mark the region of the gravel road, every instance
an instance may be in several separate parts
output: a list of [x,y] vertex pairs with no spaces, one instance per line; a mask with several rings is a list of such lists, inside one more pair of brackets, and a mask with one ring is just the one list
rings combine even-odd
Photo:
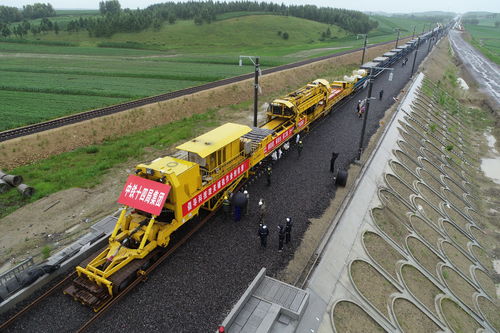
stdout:
[[[304,149],[299,159],[295,146],[274,165],[271,186],[266,186],[265,176],[249,185],[250,201],[250,214],[240,222],[224,221],[221,216],[215,217],[196,234],[170,258],[156,269],[145,283],[141,284],[101,318],[89,331],[96,332],[208,332],[213,332],[239,298],[261,268],[266,267],[269,276],[275,276],[281,269],[285,268],[308,225],[308,219],[321,216],[335,194],[332,175],[329,171],[330,156],[333,150],[340,153],[335,166],[347,168],[357,154],[362,121],[355,113],[355,102],[367,96],[366,88],[345,105],[317,123],[309,133],[303,136]],[[34,311],[11,326],[8,332],[72,332],[91,316],[91,311],[78,304],[68,297],[58,294],[45,301]],[[406,66],[396,63],[393,81],[388,81],[389,71],[385,71],[374,81],[372,94],[378,97],[379,90],[384,89],[383,101],[373,100],[370,107],[365,139],[365,145],[377,129],[386,109],[394,103],[393,97],[399,94],[409,79],[413,57],[412,53]],[[268,208],[265,220],[271,231],[267,249],[260,248],[257,232],[257,198],[264,198]],[[278,253],[277,225],[289,216],[293,218],[292,242],[282,253]],[[428,44],[424,43],[418,51],[418,64],[427,54]]]
[[449,35],[450,37],[450,42],[454,50],[464,64],[464,66],[479,84],[482,90],[486,92],[496,104],[495,110],[500,109],[500,70],[498,66],[473,47],[462,38],[462,32],[454,30],[451,30]]

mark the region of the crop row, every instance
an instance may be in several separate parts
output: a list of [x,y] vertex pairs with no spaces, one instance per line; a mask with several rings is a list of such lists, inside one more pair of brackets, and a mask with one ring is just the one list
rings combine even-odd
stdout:
[[48,120],[75,113],[83,110],[99,108],[104,106],[116,104],[124,100],[121,98],[102,97],[94,96],[66,95],[40,93],[4,91],[0,90],[0,117],[2,120],[0,123],[0,131]]

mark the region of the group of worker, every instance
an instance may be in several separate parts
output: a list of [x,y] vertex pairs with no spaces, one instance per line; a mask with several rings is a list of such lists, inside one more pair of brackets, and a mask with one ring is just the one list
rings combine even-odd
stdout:
[[[291,218],[287,217],[285,225],[281,224],[278,225],[278,252],[283,252],[284,243],[286,244],[290,243],[291,239],[292,222]],[[267,245],[267,239],[269,235],[269,229],[263,221],[259,224],[258,235],[260,238],[261,247],[266,249]]]
[[[232,214],[235,222],[239,221],[243,214],[248,216],[250,197],[248,191],[244,190],[243,194],[245,199],[243,205],[239,204],[231,205],[231,199],[233,199],[233,194],[231,193],[225,196],[222,203],[224,216],[224,221],[231,217],[232,210],[232,206],[234,206],[234,213]],[[268,226],[265,224],[264,219],[266,210],[266,206],[263,199],[261,198],[258,203],[258,222],[259,226],[258,231],[258,235],[260,239],[261,248],[267,248],[267,239],[270,233]],[[285,224],[278,224],[278,251],[282,253],[284,245],[290,243],[291,239],[292,223],[292,219],[288,216],[285,220]],[[335,162],[340,153],[333,152],[330,162],[330,172],[334,173]],[[271,182],[272,169],[269,165],[265,171],[266,173],[267,185],[270,186]],[[299,158],[303,147],[302,139],[300,141],[300,135],[297,135],[296,141]],[[241,196],[240,191],[236,194]]]
[[[240,221],[243,215],[248,215],[248,209],[249,195],[247,190],[243,191],[244,200],[241,205],[240,203],[232,205],[230,200],[234,198],[232,193],[225,195],[222,204],[223,211],[224,217],[224,221],[230,218],[232,214],[235,222]],[[232,207],[230,206],[234,206],[234,210],[233,214],[231,213]],[[236,193],[240,195],[241,195],[241,192]]]
[[[267,226],[264,222],[264,218],[266,210],[266,206],[263,199],[261,198],[258,203],[259,215],[258,221],[259,223],[258,236],[260,237],[261,247],[266,249],[267,245],[267,238],[269,235],[269,230]],[[292,222],[290,217],[286,217],[286,224],[284,227],[282,224],[278,225],[278,241],[279,239],[278,247],[278,251],[282,253],[283,247],[283,241],[287,244],[291,241],[291,236]]]

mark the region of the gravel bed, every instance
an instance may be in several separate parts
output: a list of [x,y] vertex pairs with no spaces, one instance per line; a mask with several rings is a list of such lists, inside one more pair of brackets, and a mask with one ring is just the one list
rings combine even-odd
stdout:
[[[222,216],[216,216],[171,257],[153,272],[145,283],[141,284],[99,319],[88,331],[95,332],[160,332],[213,332],[240,297],[261,268],[266,266],[268,275],[273,277],[286,267],[307,228],[310,219],[320,217],[328,206],[335,193],[335,188],[329,168],[330,157],[333,150],[340,153],[335,166],[346,168],[357,156],[360,133],[363,121],[355,115],[355,103],[367,94],[365,89],[344,106],[313,126],[311,132],[303,136],[304,148],[300,159],[294,147],[274,165],[271,186],[266,186],[264,177],[249,185],[250,201],[250,214],[238,223],[222,220]],[[7,332],[72,332],[93,313],[66,296],[58,294],[44,302],[40,307],[14,324]],[[403,67],[396,65],[393,82],[387,81],[388,73],[384,72],[374,83],[373,95],[378,96],[379,89],[384,89],[384,100],[372,100],[366,130],[365,145],[378,128],[380,120],[408,79],[411,65]],[[271,231],[266,250],[261,249],[257,235],[257,198],[264,198],[267,206],[265,221]],[[293,218],[292,243],[281,253],[277,252],[278,240],[277,225],[283,223],[288,216]],[[419,51],[419,61],[428,53]]]

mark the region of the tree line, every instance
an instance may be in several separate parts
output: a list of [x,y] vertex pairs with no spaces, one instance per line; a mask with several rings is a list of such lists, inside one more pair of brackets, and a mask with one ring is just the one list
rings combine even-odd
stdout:
[[[169,2],[152,5],[144,9],[131,10],[122,8],[118,0],[108,0],[99,2],[100,17],[93,17],[81,18],[70,21],[66,26],[67,32],[76,32],[82,30],[88,31],[89,35],[95,37],[108,37],[119,32],[137,32],[150,28],[160,30],[163,24],[174,24],[178,19],[185,20],[193,20],[196,25],[209,24],[216,20],[217,15],[233,12],[263,12],[276,15],[292,16],[338,26],[352,33],[366,33],[378,26],[378,22],[370,19],[367,15],[358,11],[325,7],[318,7],[314,5],[290,5],[262,2],[243,1],[233,2],[218,2],[208,1],[196,2],[192,1],[180,3]],[[44,4],[36,4],[31,7]],[[27,9],[25,5],[23,12]],[[7,22],[16,22],[12,20]]]
[[215,2],[211,1],[175,3],[171,2],[156,4],[141,10],[122,10],[118,0],[101,1],[99,6],[102,18],[89,18],[85,20],[75,20],[71,25],[71,30],[86,29],[92,37],[110,36],[118,32],[133,32],[151,28],[158,30],[165,23],[174,24],[177,19],[186,20],[194,20],[195,24],[199,25],[216,21],[216,15],[233,12],[263,12],[275,15],[282,15],[298,17],[328,24],[335,24],[352,33],[366,33],[378,26],[378,21],[370,20],[367,15],[358,11],[314,6],[315,5],[289,5],[261,2],[244,1],[232,2]]
[[56,15],[55,11],[50,3],[45,4],[43,3],[36,3],[32,5],[25,5],[22,10],[15,7],[0,6],[0,25],[1,23],[5,24],[15,22],[19,22],[23,20],[51,17]]
[[34,36],[42,33],[46,33],[50,31],[54,31],[58,35],[60,28],[57,22],[52,22],[47,18],[43,18],[38,25],[29,22],[25,20],[11,28],[11,26],[7,24],[0,22],[0,34],[4,37],[8,37],[14,35],[21,38],[31,32]]

